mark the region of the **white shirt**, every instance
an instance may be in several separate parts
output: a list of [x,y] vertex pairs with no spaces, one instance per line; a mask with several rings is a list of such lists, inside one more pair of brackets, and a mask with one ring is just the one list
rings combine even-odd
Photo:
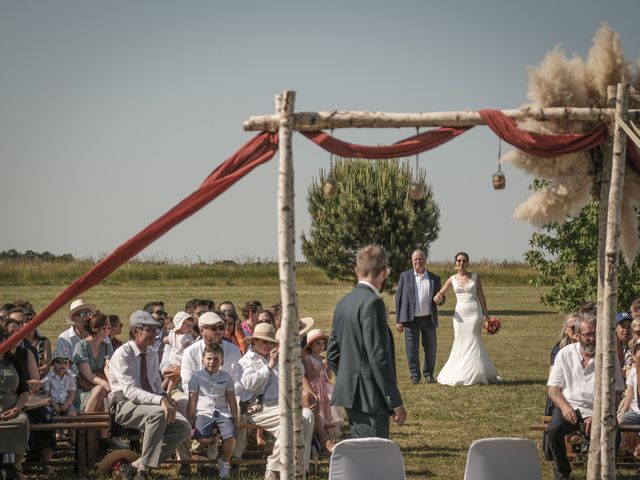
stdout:
[[635,413],[640,414],[640,409],[638,405],[638,401],[637,378],[637,373],[636,368],[631,368],[627,376],[626,385],[631,388],[634,393],[630,409]]
[[163,389],[158,369],[158,356],[156,351],[152,346],[148,347],[146,354],[147,374],[148,380],[154,393],[148,392],[142,389],[140,366],[140,350],[132,339],[117,349],[112,355],[109,365],[109,379],[111,387],[110,400],[117,396],[124,395],[127,399],[139,404],[145,404],[160,405],[162,398],[166,395]]
[[368,282],[361,280],[357,282],[370,288],[376,295],[376,296],[380,296],[380,291],[372,284]]
[[[191,334],[182,334],[171,331],[168,335],[168,343],[165,348],[165,351],[169,349],[169,355],[168,360],[170,364],[177,365],[181,365],[182,361],[182,356],[186,348],[193,344],[195,340]],[[163,363],[165,358],[163,354]]]
[[[196,371],[203,369],[202,358],[205,346],[205,339],[201,339],[186,348],[182,356],[181,373],[182,388],[184,392],[188,392],[189,385],[189,381]],[[227,372],[231,377],[236,388],[236,393],[238,396],[240,387],[239,384],[241,375],[240,371],[239,362],[242,355],[239,348],[230,342],[223,340],[221,343],[224,353],[223,365],[221,366],[221,370]]]
[[43,390],[50,395],[55,404],[63,404],[69,396],[69,391],[76,391],[76,387],[75,376],[68,371],[61,377],[54,372],[52,368],[43,381]]
[[595,363],[592,357],[584,368],[582,364],[583,357],[580,351],[580,343],[577,342],[566,346],[559,351],[552,366],[547,385],[561,388],[564,396],[573,409],[580,409],[583,419],[592,416],[594,393]]
[[424,316],[431,315],[432,311],[432,302],[433,294],[432,292],[431,281],[426,271],[421,275],[414,270],[415,285],[416,293],[415,316]]
[[240,401],[245,401],[250,400],[256,396],[262,394],[264,404],[270,404],[274,405],[278,403],[279,382],[278,365],[277,363],[272,370],[268,368],[268,360],[255,352],[250,348],[240,360],[241,372],[241,378],[240,382],[242,389],[240,396]]
[[194,373],[189,382],[189,393],[193,392],[197,393],[197,398],[196,415],[212,418],[216,409],[223,415],[227,417],[232,417],[226,397],[226,391],[234,392],[234,384],[230,375],[222,370],[215,373],[209,373],[205,368]]

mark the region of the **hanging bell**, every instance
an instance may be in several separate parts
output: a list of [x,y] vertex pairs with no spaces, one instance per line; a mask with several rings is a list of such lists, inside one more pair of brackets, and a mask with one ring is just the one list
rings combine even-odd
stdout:
[[337,185],[334,179],[330,177],[325,182],[323,186],[323,192],[326,198],[333,198],[336,196],[337,192]]

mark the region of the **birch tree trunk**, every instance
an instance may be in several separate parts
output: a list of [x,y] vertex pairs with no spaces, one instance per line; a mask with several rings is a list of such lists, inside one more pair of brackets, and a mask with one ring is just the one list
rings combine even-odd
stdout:
[[[283,467],[280,478],[288,480],[302,478],[304,470],[300,462],[295,461],[296,453],[300,448],[301,435],[294,436],[295,431],[301,432],[300,384],[294,383],[294,379],[300,380],[299,370],[300,354],[295,274],[295,248],[293,169],[292,141],[295,92],[287,91],[276,97],[276,108],[279,118],[279,144],[278,219],[278,257],[282,311],[282,322],[280,332],[279,374],[279,390],[280,424],[279,440],[281,448],[281,463]],[[298,375],[293,373],[298,369]]]
[[[602,406],[603,414],[601,436],[601,479],[615,479],[615,426],[616,422],[615,413],[615,364],[618,360],[616,354],[614,326],[617,303],[617,272],[619,252],[620,223],[621,219],[621,204],[626,158],[626,135],[620,125],[616,122],[613,141],[613,156],[607,220],[607,227],[605,261],[605,276],[603,306],[601,318],[605,325],[603,343],[605,347],[603,355]],[[627,119],[627,111],[629,87],[627,84],[618,84],[616,99],[616,112],[623,120]]]
[[[599,480],[601,468],[600,445],[602,410],[602,371],[603,333],[606,323],[602,320],[602,315],[598,315],[596,343],[594,397],[592,426],[587,471],[587,480]],[[607,217],[609,189],[611,179],[612,143],[609,139],[602,147],[603,156],[600,183],[598,224],[598,279],[597,300],[598,312],[602,312],[604,295],[604,275]],[[615,107],[616,86],[608,86],[608,107]],[[614,125],[612,121],[609,138],[612,138]]]

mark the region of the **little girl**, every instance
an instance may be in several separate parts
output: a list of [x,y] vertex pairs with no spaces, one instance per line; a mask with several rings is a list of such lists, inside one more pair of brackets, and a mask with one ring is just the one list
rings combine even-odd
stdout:
[[336,445],[335,440],[340,438],[343,421],[341,412],[338,408],[330,404],[333,387],[331,380],[332,374],[323,355],[327,347],[327,336],[319,329],[312,329],[307,336],[307,343],[304,349],[303,361],[305,368],[305,374],[318,397],[319,405],[319,412],[315,415],[314,428],[324,446],[330,453]]
[[[195,321],[191,315],[183,311],[179,311],[173,319],[174,327],[164,339],[170,348],[168,366],[160,366],[163,373],[168,367],[172,367],[179,372],[182,360],[182,356],[185,349],[192,344],[195,340],[192,334]],[[168,393],[171,393],[178,384],[179,378],[171,377],[164,378],[163,386]]]

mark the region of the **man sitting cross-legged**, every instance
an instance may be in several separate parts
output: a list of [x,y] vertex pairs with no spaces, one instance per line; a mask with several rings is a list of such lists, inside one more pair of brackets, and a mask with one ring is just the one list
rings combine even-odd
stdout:
[[175,451],[177,446],[187,439],[191,431],[191,425],[182,415],[176,412],[175,402],[168,397],[162,388],[158,367],[158,358],[156,350],[152,347],[160,325],[149,312],[137,311],[130,316],[131,340],[123,345],[114,352],[110,363],[111,405],[111,412],[116,422],[125,427],[136,428],[144,427],[144,436],[140,458],[132,463],[122,466],[120,470],[125,479],[146,480],[149,476],[149,469],[158,467],[160,463]]

